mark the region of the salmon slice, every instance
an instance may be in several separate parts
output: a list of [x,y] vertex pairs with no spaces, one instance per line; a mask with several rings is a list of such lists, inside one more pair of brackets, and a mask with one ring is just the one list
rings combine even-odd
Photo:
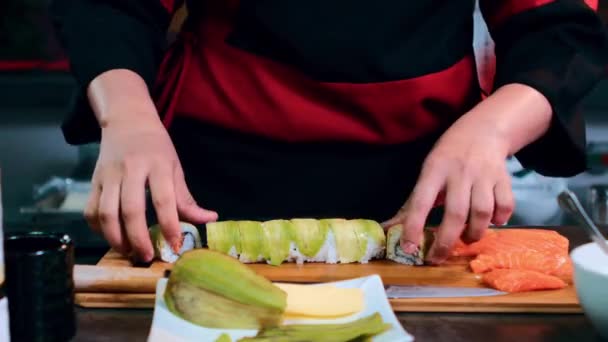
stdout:
[[568,254],[569,242],[565,237],[554,231],[538,229],[497,229],[488,231],[479,241],[466,245],[462,241],[457,244],[453,250],[452,255],[457,256],[476,256],[480,254],[509,253],[517,253],[531,251],[565,254]]
[[482,278],[484,283],[496,289],[508,292],[519,292],[537,290],[559,289],[567,286],[572,283],[573,273],[573,266],[569,254],[569,240],[555,231],[539,229],[493,229],[487,231],[479,241],[469,244],[460,241],[453,250],[452,256],[475,257],[469,264],[472,271],[477,274],[483,274]]
[[496,269],[483,274],[483,281],[488,285],[498,290],[510,293],[543,290],[553,290],[565,288],[567,285],[564,281],[557,277],[539,272],[530,270]]
[[483,245],[487,244],[489,240],[493,239],[496,231],[491,229],[487,229],[482,237],[479,241],[469,244],[467,244],[460,240],[458,240],[453,249],[452,254],[454,256],[465,256],[463,257],[472,256],[476,256],[481,253]]
[[474,273],[483,273],[497,269],[506,269],[529,270],[539,272],[558,277],[568,283],[572,283],[573,267],[571,260],[567,254],[563,255],[543,252],[529,251],[519,253],[500,252],[493,254],[480,254],[475,259],[470,262],[470,266]]

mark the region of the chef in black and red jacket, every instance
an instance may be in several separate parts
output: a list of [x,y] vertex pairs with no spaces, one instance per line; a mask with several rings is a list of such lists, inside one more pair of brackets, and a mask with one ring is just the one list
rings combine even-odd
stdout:
[[429,253],[428,262],[443,263],[457,238],[475,242],[490,224],[505,224],[513,211],[513,197],[505,159],[514,154],[526,167],[548,176],[572,176],[586,170],[584,121],[578,107],[583,97],[603,78],[608,60],[608,40],[604,26],[593,7],[582,0],[481,0],[480,7],[496,47],[496,71],[492,93],[482,101],[472,44],[475,1],[399,0],[372,1],[356,0],[186,0],[188,18],[174,43],[165,47],[168,27],[182,0],[54,0],[53,11],[80,90],[73,111],[62,128],[71,145],[100,141],[100,154],[92,180],[93,189],[85,215],[93,228],[102,232],[113,248],[125,253],[134,252],[146,262],[153,256],[145,215],[147,186],[166,238],[175,243],[179,238],[178,219],[198,224],[220,219],[266,219],[304,217],[362,217],[383,221],[385,225],[403,223],[402,248],[407,252],[414,250],[433,207],[443,207],[437,240]]

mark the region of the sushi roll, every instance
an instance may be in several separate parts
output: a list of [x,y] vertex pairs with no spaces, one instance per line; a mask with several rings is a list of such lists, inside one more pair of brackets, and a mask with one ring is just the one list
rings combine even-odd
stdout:
[[402,225],[396,225],[389,228],[388,231],[386,241],[386,258],[395,262],[407,265],[424,265],[424,259],[426,254],[430,248],[434,238],[434,231],[427,229],[424,230],[423,237],[418,249],[412,254],[406,254],[401,247],[400,244],[402,233]]
[[279,265],[285,262],[294,262],[301,264],[306,262],[341,263],[366,263],[372,259],[383,258],[385,254],[386,242],[384,232],[381,226],[375,221],[361,219],[353,220],[339,219],[326,219],[299,218],[289,220],[279,219],[261,222],[253,221],[233,221],[215,222],[207,224],[207,240],[209,249],[215,250],[229,255],[245,263],[265,262],[272,265]]
[[179,251],[176,253],[165,239],[158,224],[150,227],[149,231],[154,249],[154,257],[155,259],[170,263],[174,263],[184,252],[197,248],[202,248],[201,238],[199,232],[195,226],[184,222],[180,222],[180,226],[182,234],[182,239]]
[[265,256],[266,263],[277,266],[286,261],[291,261],[296,253],[297,249],[292,241],[293,231],[293,226],[291,222],[287,220],[271,220],[261,224],[265,241],[265,245],[268,250],[267,254]]
[[218,251],[236,258],[238,258],[241,253],[241,244],[239,234],[238,222],[234,221],[224,221],[222,222],[211,222],[206,224],[207,246],[209,249]]
[[240,249],[239,260],[244,263],[251,263],[260,262],[266,260],[268,251],[270,246],[266,246],[266,240],[264,236],[264,231],[261,222],[253,221],[237,221],[238,235],[238,239],[240,239]]
[[383,229],[379,223],[375,221],[366,219],[358,219],[352,221],[355,226],[358,238],[358,242],[362,253],[361,260],[362,263],[366,263],[370,260],[375,259],[381,259],[385,257],[386,251],[386,237]]
[[333,264],[338,262],[335,237],[329,226],[329,220],[318,220],[305,218],[293,219],[290,221],[293,226],[291,229],[292,233],[292,240],[290,243],[290,257],[289,261],[294,261],[299,264],[306,262],[323,262]]

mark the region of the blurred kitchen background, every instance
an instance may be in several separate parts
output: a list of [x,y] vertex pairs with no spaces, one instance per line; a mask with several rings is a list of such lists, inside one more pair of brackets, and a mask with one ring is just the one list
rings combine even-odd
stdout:
[[[65,144],[59,125],[66,114],[74,89],[74,84],[69,71],[69,65],[54,35],[47,10],[50,0],[0,0],[0,166],[2,178],[2,192],[6,231],[39,229],[44,230],[63,230],[74,236],[78,246],[105,249],[107,244],[98,236],[91,233],[82,217],[82,212],[99,146],[91,145],[76,147]],[[535,225],[572,223],[560,214],[554,195],[567,186],[581,196],[587,209],[595,213],[599,223],[606,223],[606,202],[604,186],[608,186],[608,81],[603,81],[585,101],[584,111],[588,121],[589,156],[593,169],[589,172],[570,179],[549,179],[518,168],[516,160],[509,162],[513,175],[517,209],[512,224]],[[600,0],[600,14],[608,21],[608,0]],[[481,51],[487,43],[478,34],[476,42]],[[598,190],[599,196],[591,196],[592,189]]]

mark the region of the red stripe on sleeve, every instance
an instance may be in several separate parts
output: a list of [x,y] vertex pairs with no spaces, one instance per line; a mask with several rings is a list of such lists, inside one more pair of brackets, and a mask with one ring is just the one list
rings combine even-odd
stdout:
[[599,6],[599,1],[597,0],[585,0],[585,2],[588,6],[597,11]]
[[55,61],[31,60],[6,60],[0,61],[0,71],[27,71],[32,70],[55,71],[69,71],[70,67],[69,63],[67,59],[63,59]]
[[512,16],[525,11],[530,10],[553,2],[556,0],[517,0],[503,1],[489,0],[489,1],[480,1],[480,8],[489,27],[492,28],[498,26]]
[[173,13],[174,12],[175,4],[175,0],[160,0],[161,4],[164,6],[169,13]]

